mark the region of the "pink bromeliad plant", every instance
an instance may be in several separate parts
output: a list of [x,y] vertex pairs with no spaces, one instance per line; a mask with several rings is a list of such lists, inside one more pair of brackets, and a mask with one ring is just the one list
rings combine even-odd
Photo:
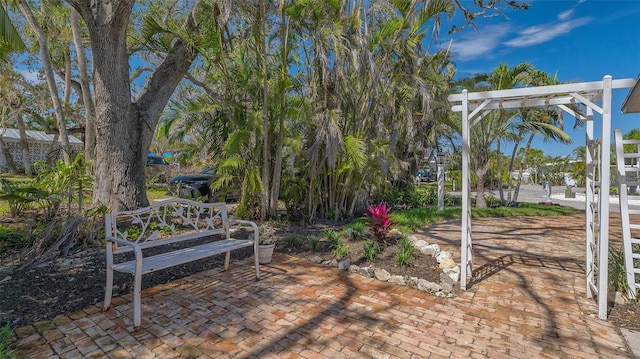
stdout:
[[371,227],[371,231],[372,233],[378,241],[386,246],[389,246],[393,244],[393,239],[388,237],[387,235],[391,226],[395,223],[391,220],[391,216],[389,213],[391,208],[387,206],[386,202],[382,201],[377,205],[369,205],[368,209],[372,220]]

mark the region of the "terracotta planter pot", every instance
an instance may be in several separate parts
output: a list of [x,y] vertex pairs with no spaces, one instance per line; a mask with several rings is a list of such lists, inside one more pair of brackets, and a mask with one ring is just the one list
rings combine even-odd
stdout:
[[275,242],[274,244],[266,245],[259,245],[258,248],[258,255],[259,263],[262,264],[267,264],[271,263],[272,259],[273,252],[275,247]]

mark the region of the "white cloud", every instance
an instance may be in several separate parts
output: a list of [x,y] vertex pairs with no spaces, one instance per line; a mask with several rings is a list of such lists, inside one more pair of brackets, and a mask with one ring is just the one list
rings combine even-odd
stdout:
[[504,43],[508,46],[515,47],[524,47],[538,44],[548,42],[561,35],[569,32],[576,28],[586,24],[592,20],[592,18],[585,18],[587,17],[563,22],[557,24],[533,26],[520,31],[519,36]]
[[456,55],[456,59],[463,61],[467,61],[487,54],[491,52],[500,45],[501,39],[505,37],[509,32],[510,28],[508,25],[495,25],[487,28],[480,32],[475,32],[469,33],[462,37],[457,41],[454,40],[452,47],[452,52]]
[[564,21],[571,17],[571,16],[574,12],[574,9],[570,9],[558,14],[557,18],[562,21]]

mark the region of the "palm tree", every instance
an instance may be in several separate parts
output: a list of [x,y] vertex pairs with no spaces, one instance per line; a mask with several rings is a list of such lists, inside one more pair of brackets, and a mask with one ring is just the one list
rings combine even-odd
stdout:
[[[572,143],[570,136],[563,130],[564,126],[563,115],[562,111],[554,107],[545,107],[541,108],[535,108],[522,111],[520,127],[523,137],[528,134],[528,138],[519,167],[518,176],[511,205],[516,204],[522,179],[522,173],[527,160],[528,153],[534,137],[538,135],[543,137],[544,142],[548,142],[553,141],[568,144]],[[531,74],[531,83],[537,86],[543,85],[558,85],[557,75],[552,77],[542,71],[534,70]],[[571,107],[578,113],[580,113],[579,109],[574,106]],[[576,126],[580,123],[576,121]]]
[[[533,65],[529,63],[522,63],[510,68],[505,64],[501,64],[488,74],[479,74],[474,77],[474,81],[485,84],[489,90],[500,90],[509,89],[526,86],[530,80],[530,73],[533,69]],[[511,120],[517,117],[518,112],[510,109],[510,111],[500,108],[497,113],[496,125],[498,126],[496,130],[503,133],[497,133],[496,142],[496,150],[497,172],[500,199],[503,206],[506,203],[503,192],[501,158],[502,158],[501,147],[502,139],[513,140],[517,140],[517,130]],[[512,162],[510,163],[508,181],[511,189],[511,182]]]
[[14,51],[24,50],[26,48],[23,41],[8,15],[8,14],[3,4],[0,4],[0,58],[4,58],[9,52]]

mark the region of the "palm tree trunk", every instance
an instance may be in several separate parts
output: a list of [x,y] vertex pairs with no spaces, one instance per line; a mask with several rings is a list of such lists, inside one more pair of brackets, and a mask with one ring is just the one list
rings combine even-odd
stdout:
[[84,140],[85,144],[85,162],[92,163],[95,158],[96,137],[95,108],[91,92],[90,83],[88,75],[86,55],[84,51],[84,47],[82,43],[81,32],[78,19],[79,15],[75,8],[71,8],[71,24],[73,36],[73,40],[75,48],[78,65],[78,72],[81,88],[82,100],[85,110],[85,136]]
[[44,32],[38,23],[29,6],[25,0],[17,0],[18,7],[35,33],[39,43],[41,62],[42,60],[46,81],[48,86],[54,109],[58,131],[62,143],[64,160],[67,165],[71,164],[70,153],[70,144],[65,121],[65,117],[62,105],[58,93],[57,86],[55,80],[53,68],[51,63],[48,45],[48,40]]
[[531,134],[529,138],[522,157],[519,170],[516,186],[512,203],[516,204],[518,196],[521,183],[522,177],[523,168],[527,161],[527,157],[535,134]]
[[497,173],[498,181],[499,193],[501,205],[504,206],[506,203],[504,197],[501,166],[501,142],[500,138],[497,139],[496,154]]
[[[280,89],[280,113],[278,127],[278,133],[275,157],[274,161],[271,194],[270,216],[275,217],[277,213],[277,207],[278,203],[282,171],[283,150],[284,132],[284,123],[286,115],[286,93],[283,86]],[[284,82],[288,74],[287,70],[288,48],[288,27],[285,16],[285,1],[282,0],[280,4],[281,28],[280,36],[281,38],[281,81]]]
[[263,202],[261,208],[261,220],[266,220],[269,203],[270,182],[269,177],[270,158],[269,125],[268,100],[268,87],[267,64],[267,42],[265,29],[266,23],[266,2],[262,2],[261,11],[260,35],[262,45],[261,48],[261,54],[263,82],[263,99],[262,108],[263,132],[262,171],[263,191],[262,196]]
[[513,173],[513,170],[516,156],[518,147],[519,147],[519,140],[515,140],[514,147],[511,156],[509,168],[508,192],[508,196],[507,200],[509,204],[514,202],[513,197],[513,183],[511,174]]
[[19,130],[20,136],[20,145],[23,156],[23,164],[26,176],[30,176],[34,173],[31,165],[32,160],[30,152],[30,149],[26,132],[26,127],[22,118],[20,114],[16,115],[16,123]]

